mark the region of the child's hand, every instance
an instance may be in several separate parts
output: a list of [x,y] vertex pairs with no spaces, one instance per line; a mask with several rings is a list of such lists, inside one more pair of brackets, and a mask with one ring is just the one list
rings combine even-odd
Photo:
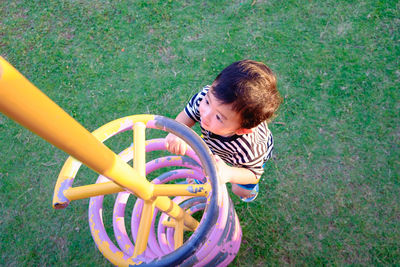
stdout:
[[180,155],[184,155],[186,152],[187,148],[187,144],[180,138],[171,133],[169,133],[165,139],[165,141],[166,149],[170,152],[174,154]]
[[218,155],[214,155],[214,158],[216,162],[216,166],[219,180],[220,185],[221,184],[225,184],[229,182],[230,182],[230,166],[227,165]]

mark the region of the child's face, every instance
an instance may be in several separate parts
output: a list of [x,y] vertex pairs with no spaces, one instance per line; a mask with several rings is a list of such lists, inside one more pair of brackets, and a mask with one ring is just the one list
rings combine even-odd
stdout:
[[205,129],[215,134],[222,136],[231,136],[235,134],[239,134],[238,131],[241,127],[241,116],[237,112],[233,111],[230,104],[222,104],[219,100],[215,98],[213,94],[209,91],[201,102],[199,107],[201,122],[201,126]]

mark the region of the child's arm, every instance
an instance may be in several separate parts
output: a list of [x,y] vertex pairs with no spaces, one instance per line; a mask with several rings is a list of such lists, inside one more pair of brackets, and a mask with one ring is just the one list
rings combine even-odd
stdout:
[[[166,138],[165,142],[167,150],[172,153],[179,155],[184,155],[186,151],[187,147],[187,145],[183,140],[171,133],[169,133]],[[178,115],[175,120],[189,127],[193,127],[195,123],[195,121],[190,118],[185,112],[186,111],[181,111]]]
[[248,169],[239,167],[233,167],[226,164],[220,157],[215,155],[216,164],[220,182],[223,184],[228,182],[236,184],[257,184],[258,180],[256,176],[253,172]]

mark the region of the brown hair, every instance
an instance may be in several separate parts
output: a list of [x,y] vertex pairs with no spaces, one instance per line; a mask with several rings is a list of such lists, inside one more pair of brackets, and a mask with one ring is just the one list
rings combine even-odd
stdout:
[[223,104],[232,104],[232,109],[242,115],[241,127],[249,129],[255,127],[264,121],[270,121],[274,116],[278,108],[282,101],[282,99],[277,89],[276,78],[273,72],[263,63],[251,60],[241,60],[233,63],[222,71],[215,80],[211,89],[212,94]]

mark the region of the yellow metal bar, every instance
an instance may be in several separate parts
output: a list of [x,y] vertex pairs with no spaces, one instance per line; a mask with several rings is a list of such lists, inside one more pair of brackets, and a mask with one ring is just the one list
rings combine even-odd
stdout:
[[106,182],[104,183],[94,184],[71,188],[64,191],[64,195],[71,201],[81,199],[88,198],[96,196],[103,195],[118,193],[126,190],[113,182]]
[[176,220],[176,223],[174,233],[174,248],[175,250],[179,248],[183,244],[183,240],[184,224],[182,219],[180,220]]
[[[175,228],[176,225],[175,220],[171,221],[166,220],[162,222],[163,225],[167,227]],[[190,231],[190,229],[188,227],[184,226],[184,231]]]
[[[153,218],[155,204],[154,200],[148,200],[144,202],[144,204],[140,220],[133,256],[136,257],[144,252],[147,246],[148,239]],[[138,122],[133,125],[133,154],[133,167],[137,170],[140,175],[145,176],[146,174],[145,163],[145,131],[146,127],[142,122]]]
[[155,203],[154,201],[145,201],[143,207],[139,225],[138,229],[137,238],[135,245],[133,257],[136,257],[144,252],[147,246],[148,239],[150,231],[154,213]]
[[134,192],[140,197],[145,200],[152,198],[152,187],[150,183],[136,171],[123,161],[112,151],[97,139],[31,83],[2,57],[0,59],[0,111],[49,142],[77,159],[95,171],[109,178],[122,187]]
[[156,196],[208,196],[209,192],[210,192],[211,188],[210,184],[206,183],[208,184],[155,184],[154,187],[153,195]]
[[0,62],[1,63],[0,70],[1,75],[0,84],[0,111],[9,117],[18,122],[51,143],[70,154],[79,154],[80,158],[84,158],[88,165],[102,173],[113,163],[114,159],[112,151],[105,149],[105,146],[99,142],[84,128],[32,84],[5,60],[1,57]]
[[[161,211],[166,212],[169,216],[178,220],[183,219],[185,225],[194,231],[200,223],[185,212],[175,203],[167,197],[159,197],[152,203],[154,186],[147,181],[145,175],[142,174],[143,170],[139,166],[140,172],[130,166],[76,121],[38,89],[4,59],[0,56],[0,111],[49,142],[72,156],[84,164],[98,173],[109,178],[121,187],[135,193],[139,197],[151,206],[156,205]],[[149,212],[155,209],[150,207],[146,212]]]
[[191,231],[195,231],[199,224],[199,222],[192,217],[192,216],[187,213],[177,204],[167,197],[161,196],[157,198],[155,202],[157,208],[166,213],[171,217],[178,220],[183,218],[184,222],[184,226],[185,224]]
[[114,180],[114,182],[120,185],[125,188],[144,200],[148,200],[152,198],[153,194],[153,184],[152,184],[146,180],[146,177],[140,175],[138,171],[134,169],[115,154],[115,160],[113,165],[107,170],[102,174],[109,178]]

